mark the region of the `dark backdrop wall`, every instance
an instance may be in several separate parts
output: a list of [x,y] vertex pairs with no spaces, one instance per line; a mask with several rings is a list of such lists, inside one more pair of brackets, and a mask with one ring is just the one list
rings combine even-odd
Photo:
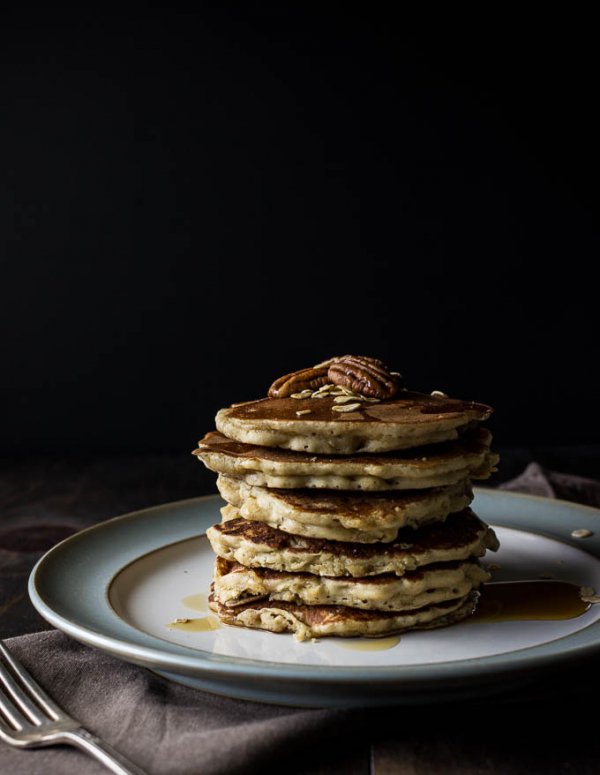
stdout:
[[439,19],[418,25],[374,10],[355,12],[342,5],[266,4],[199,4],[193,12],[155,7],[136,14],[36,8],[2,15],[0,50],[2,93],[0,201],[3,428],[0,443],[3,453],[114,450],[189,450],[211,425],[218,407],[259,396],[279,374],[346,352],[377,355],[404,374],[409,386],[490,402],[497,408],[493,426],[500,444],[597,442],[597,316],[598,196],[597,49],[590,20],[561,18],[528,25],[521,19]]

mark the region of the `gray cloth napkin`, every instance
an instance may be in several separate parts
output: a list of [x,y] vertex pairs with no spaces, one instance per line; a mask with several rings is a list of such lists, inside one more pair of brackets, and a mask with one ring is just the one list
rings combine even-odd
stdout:
[[[77,643],[57,630],[8,639],[7,644],[59,705],[85,726],[150,773],[181,775],[189,773],[226,774],[264,771],[273,751],[280,751],[285,759],[299,754],[303,746],[317,742],[332,732],[346,711],[292,709],[237,700],[198,691],[164,680],[148,671]],[[65,774],[90,775],[107,771],[86,755],[70,748],[51,748],[34,751],[16,751],[0,743],[0,773],[31,775]]]
[[553,498],[558,498],[596,507],[600,507],[600,481],[565,473],[557,472],[545,468],[535,462],[531,462],[521,475],[510,481],[500,485],[499,489],[502,489]]
[[[288,773],[351,773],[368,772],[368,759],[360,760],[360,752],[368,751],[368,735],[397,718],[398,729],[407,730],[406,713],[399,709],[396,718],[393,711],[298,709],[260,704],[212,695],[169,682],[140,667],[115,659],[100,651],[81,645],[60,632],[54,630],[9,639],[8,645],[57,702],[86,727],[107,741],[150,773],[155,775],[198,773],[213,775],[278,771]],[[53,748],[18,752],[0,742],[0,772],[15,775],[90,775],[107,772],[92,759],[72,748]],[[501,486],[506,489],[600,505],[600,482],[547,471],[532,462],[520,477]]]

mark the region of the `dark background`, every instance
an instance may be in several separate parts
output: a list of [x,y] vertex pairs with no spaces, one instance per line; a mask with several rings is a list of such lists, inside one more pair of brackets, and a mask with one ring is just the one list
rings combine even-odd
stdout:
[[377,355],[404,374],[409,386],[489,402],[497,408],[492,425],[498,444],[587,444],[598,441],[597,383],[598,125],[596,117],[598,62],[594,25],[585,17],[535,19],[457,15],[416,20],[337,4],[198,4],[194,11],[150,6],[139,12],[30,7],[0,15],[1,121],[0,220],[3,454],[190,451],[223,405],[264,395],[274,377],[343,352]]

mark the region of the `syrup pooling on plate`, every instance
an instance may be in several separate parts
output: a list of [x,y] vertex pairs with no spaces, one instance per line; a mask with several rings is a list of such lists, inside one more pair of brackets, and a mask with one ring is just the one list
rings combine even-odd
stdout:
[[206,593],[198,593],[186,596],[180,601],[184,606],[193,610],[201,612],[208,612],[208,598]]
[[189,632],[206,632],[219,629],[220,625],[219,621],[215,616],[209,615],[209,616],[197,618],[182,618],[174,620],[166,626],[170,629],[174,629]]
[[352,639],[336,642],[335,645],[346,649],[360,651],[381,651],[393,648],[400,642],[400,636],[390,636],[384,638],[362,639]]
[[[169,629],[175,629],[190,632],[205,632],[218,629],[220,625],[216,617],[210,615],[205,617],[193,618],[183,617],[175,619],[167,625]],[[181,603],[187,608],[204,613],[208,612],[208,599],[206,594],[202,593],[197,593],[188,595],[181,599]]]
[[581,586],[569,582],[554,580],[525,580],[521,581],[494,582],[483,585],[479,602],[471,622],[494,622],[528,620],[564,620],[578,617],[589,609],[590,604],[581,599]]

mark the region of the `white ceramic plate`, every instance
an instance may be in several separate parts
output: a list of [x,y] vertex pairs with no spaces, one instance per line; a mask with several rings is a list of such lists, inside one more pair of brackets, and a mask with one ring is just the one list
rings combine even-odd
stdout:
[[[293,637],[224,626],[199,632],[198,629],[218,622],[205,605],[215,557],[203,532],[220,518],[221,501],[216,495],[151,508],[110,520],[70,537],[49,551],[33,569],[28,589],[35,608],[53,625],[80,641],[194,687],[240,698],[291,705],[340,707],[423,702],[505,689],[535,677],[539,670],[568,659],[592,653],[600,647],[600,604],[575,618],[553,621],[469,621],[437,630],[409,633],[380,644],[389,647],[373,650],[373,641],[338,639],[298,642]],[[472,508],[495,528],[502,546],[499,552],[486,558],[501,567],[495,574],[495,581],[535,579],[545,575],[600,590],[600,511],[570,503],[479,488]],[[572,529],[590,529],[595,535],[584,540],[571,538]],[[192,619],[181,629],[170,624],[177,618]]]

